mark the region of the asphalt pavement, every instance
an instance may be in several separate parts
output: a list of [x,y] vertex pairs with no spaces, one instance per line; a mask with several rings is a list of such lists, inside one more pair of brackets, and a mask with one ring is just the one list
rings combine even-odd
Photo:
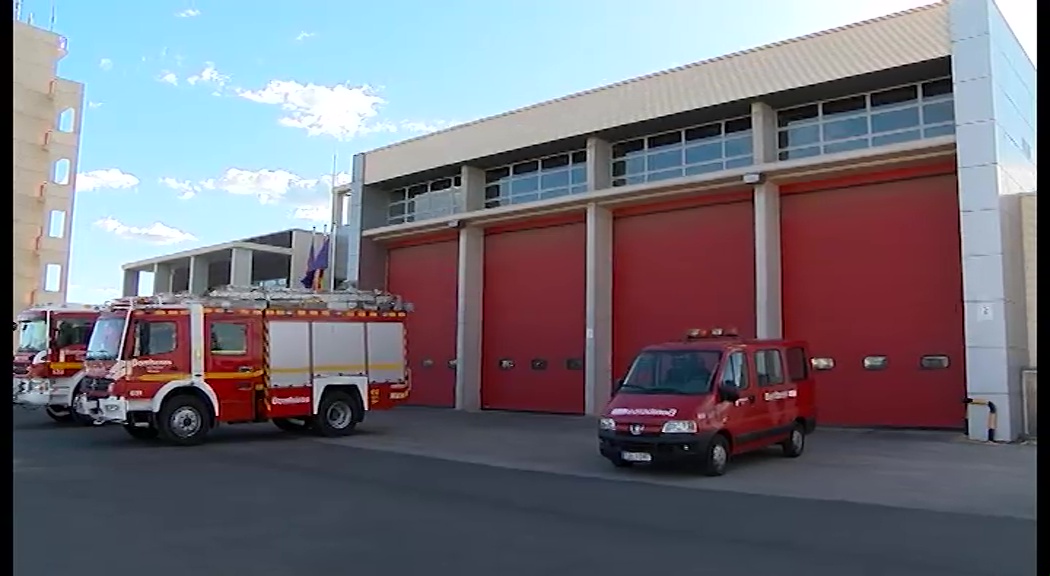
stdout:
[[318,573],[378,576],[441,573],[462,575],[636,576],[649,573],[716,574],[723,576],[1029,576],[1035,573],[1035,523],[1032,519],[924,510],[860,503],[712,490],[496,467],[330,443],[284,433],[267,424],[221,428],[204,447],[176,448],[131,440],[120,428],[55,427],[43,414],[14,410],[14,572],[15,576],[94,575],[300,576]]

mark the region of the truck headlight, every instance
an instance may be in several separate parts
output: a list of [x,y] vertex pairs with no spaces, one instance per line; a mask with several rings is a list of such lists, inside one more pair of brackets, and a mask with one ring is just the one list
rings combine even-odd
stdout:
[[662,433],[666,433],[670,434],[677,433],[688,434],[697,432],[697,426],[695,421],[683,421],[674,420],[665,422],[662,428]]
[[616,425],[616,421],[611,418],[600,418],[599,424],[600,430],[604,430],[609,431],[615,430]]

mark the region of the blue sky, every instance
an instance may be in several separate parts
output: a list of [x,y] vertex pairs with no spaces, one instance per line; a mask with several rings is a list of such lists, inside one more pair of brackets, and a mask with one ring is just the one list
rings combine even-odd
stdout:
[[[454,123],[479,118],[596,86],[929,3],[923,0],[735,0],[727,3],[690,0],[574,0],[566,3],[550,0],[353,2],[348,0],[307,0],[297,3],[250,0],[56,0],[56,31],[68,38],[69,54],[60,62],[59,75],[86,84],[68,298],[73,301],[94,303],[117,293],[123,263],[291,227],[321,226],[328,217],[328,191],[333,155],[339,156],[337,181],[346,181],[351,155]],[[1035,60],[1035,0],[1000,0],[1000,5]],[[32,12],[36,25],[48,26],[50,0],[23,0],[22,19]]]

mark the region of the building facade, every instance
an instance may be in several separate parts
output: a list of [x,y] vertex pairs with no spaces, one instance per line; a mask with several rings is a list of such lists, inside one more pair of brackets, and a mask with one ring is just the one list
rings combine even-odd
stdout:
[[975,438],[987,434],[984,407],[963,405],[962,398],[990,400],[998,406],[997,439],[1014,439],[1022,428],[1021,369],[1034,367],[1034,258],[1024,258],[1024,227],[1036,228],[1025,206],[1035,194],[1035,69],[991,0],[952,0],[587,91],[360,154],[354,158],[353,181],[333,198],[333,225],[339,225],[336,271],[364,287],[386,287],[415,303],[410,350],[415,401],[439,406],[596,414],[639,347],[680,337],[690,327],[736,326],[745,336],[809,340],[812,354],[834,364],[817,378],[821,418],[828,425],[964,428]]
[[312,245],[317,251],[326,236],[302,229],[292,229],[270,234],[176,253],[123,265],[124,276],[122,292],[125,296],[140,295],[140,274],[144,272],[153,274],[153,293],[190,292],[200,295],[211,289],[232,284],[239,286],[296,287],[306,272]]
[[13,314],[34,304],[65,303],[70,252],[70,236],[74,204],[74,192],[83,104],[83,84],[57,77],[57,64],[66,55],[66,40],[61,36],[14,19],[14,90],[13,259],[14,277]]

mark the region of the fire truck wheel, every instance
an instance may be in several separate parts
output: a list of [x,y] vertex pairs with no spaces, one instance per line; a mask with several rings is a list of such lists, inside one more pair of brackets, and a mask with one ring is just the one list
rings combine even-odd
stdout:
[[[94,419],[89,415],[82,414],[73,409],[70,410],[73,422],[81,426],[94,426]],[[78,386],[74,391],[72,398],[74,407],[76,404],[76,399],[80,397],[81,391]]]
[[303,420],[283,418],[274,418],[273,422],[276,427],[283,431],[290,432],[305,432],[309,427],[308,422]]
[[345,436],[351,434],[360,418],[360,406],[354,397],[344,392],[332,391],[325,394],[320,403],[317,414],[313,418],[313,428],[319,435],[328,437]]
[[211,428],[211,416],[207,405],[200,399],[195,396],[184,394],[179,394],[166,399],[159,413],[156,421],[159,434],[164,440],[177,445],[186,446],[202,444]]
[[126,432],[133,438],[139,440],[151,440],[157,438],[159,434],[158,430],[154,426],[142,427],[130,424],[126,424],[122,426]]
[[47,406],[45,409],[45,413],[53,420],[60,423],[68,423],[73,421],[74,417],[73,409],[57,409],[51,406]]
[[729,456],[729,445],[725,436],[718,434],[712,438],[702,463],[702,471],[705,476],[721,476],[725,474],[727,467]]

